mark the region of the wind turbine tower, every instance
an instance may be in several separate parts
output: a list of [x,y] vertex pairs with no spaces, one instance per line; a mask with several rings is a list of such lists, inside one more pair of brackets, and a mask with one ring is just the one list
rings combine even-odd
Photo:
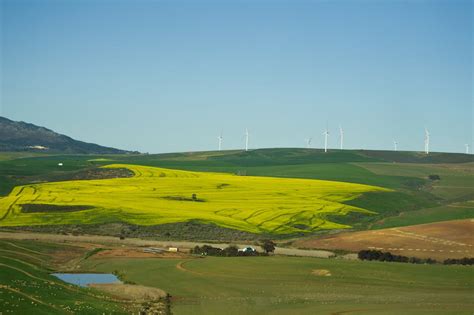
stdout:
[[329,132],[327,126],[323,134],[325,138],[324,147],[324,152],[327,153],[328,144],[328,140]]
[[430,150],[429,148],[430,142],[430,134],[428,130],[428,129],[425,128],[425,137],[424,141],[425,147],[425,153],[428,154],[429,154]]
[[221,134],[217,137],[218,141],[218,151],[221,151],[222,147],[222,142],[223,140],[222,131]]
[[469,150],[470,148],[469,144],[465,144],[465,154],[469,154]]
[[394,151],[398,151],[398,143],[395,139],[393,142],[394,147]]
[[344,142],[344,131],[342,127],[342,126],[339,127],[340,135],[340,149],[343,150]]
[[311,138],[307,138],[306,141],[306,148],[310,148],[311,146],[312,138],[310,137]]
[[248,151],[249,137],[249,133],[247,128],[246,127],[245,134],[245,151]]

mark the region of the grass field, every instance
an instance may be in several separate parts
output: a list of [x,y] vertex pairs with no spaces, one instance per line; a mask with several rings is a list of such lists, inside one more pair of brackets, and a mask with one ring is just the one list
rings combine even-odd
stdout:
[[36,184],[16,187],[8,197],[0,199],[0,226],[7,226],[53,224],[71,224],[100,223],[122,221],[142,225],[153,225],[193,220],[215,223],[222,226],[256,233],[260,232],[282,234],[313,231],[320,229],[336,229],[349,227],[329,221],[328,216],[343,216],[353,212],[368,214],[372,212],[356,207],[342,204],[367,192],[387,192],[387,189],[366,185],[331,181],[241,176],[219,173],[209,173],[182,171],[150,167],[116,164],[106,168],[127,168],[134,172],[135,176],[131,178],[71,181]]
[[65,283],[50,275],[51,269],[54,265],[54,256],[59,248],[63,250],[68,246],[41,243],[28,241],[1,241],[0,242],[0,314],[42,314],[46,315],[61,314],[129,314],[131,310],[111,297],[107,296],[96,290],[77,287]]
[[411,211],[401,212],[396,216],[386,218],[374,224],[372,228],[387,228],[392,227],[414,225],[418,224],[429,223],[452,220],[474,218],[474,201],[468,201],[466,202],[454,203],[437,207],[423,209],[415,211]]
[[91,243],[78,242],[73,244],[27,240],[0,240],[0,311],[4,314],[130,314],[141,306],[125,300],[118,300],[96,290],[69,285],[49,275],[52,272],[63,271],[113,273],[120,274],[122,280],[139,285],[144,289],[151,287],[164,290],[172,295],[171,304],[172,314],[299,314],[408,314],[471,314],[473,309],[472,294],[474,287],[471,266],[424,265],[280,256],[256,257],[195,257],[182,253],[149,254],[143,253],[142,248],[109,243],[102,245],[98,239]]
[[91,258],[81,267],[85,270],[93,270],[103,272],[117,270],[123,274],[125,279],[148,286],[156,286],[170,293],[173,297],[172,310],[174,315],[187,314],[377,314],[472,314],[474,304],[471,299],[474,286],[471,267],[351,261],[343,260],[275,256],[271,257],[220,258],[212,257],[197,259],[117,259]]
[[430,183],[430,193],[445,200],[451,201],[474,199],[474,163],[456,164],[440,164],[436,165],[430,164],[403,164],[371,163],[358,163],[358,165],[378,175],[393,176],[404,176],[414,178],[425,179],[430,175],[435,174],[440,176],[440,180],[435,181]]

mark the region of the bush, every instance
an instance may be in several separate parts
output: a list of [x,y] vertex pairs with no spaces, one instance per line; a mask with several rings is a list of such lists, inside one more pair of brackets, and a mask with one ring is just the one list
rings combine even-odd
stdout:
[[[438,262],[431,258],[423,259],[415,257],[410,257],[399,255],[394,255],[389,252],[383,252],[379,250],[360,250],[357,257],[361,260],[372,260],[392,262],[410,263],[417,264],[434,264]],[[446,264],[446,260],[444,263]]]
[[463,265],[473,265],[474,263],[474,258],[471,258],[465,257],[461,259],[446,259],[443,263],[443,264],[448,265],[458,264]]
[[221,256],[228,257],[247,256],[251,256],[268,255],[265,253],[260,253],[256,251],[240,251],[235,245],[231,245],[223,249],[210,246],[211,245],[204,245],[202,246],[195,246],[190,252],[194,254],[205,256]]

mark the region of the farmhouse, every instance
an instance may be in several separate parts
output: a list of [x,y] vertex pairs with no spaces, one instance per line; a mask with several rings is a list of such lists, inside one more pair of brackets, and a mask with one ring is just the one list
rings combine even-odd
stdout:
[[239,252],[243,252],[245,253],[250,252],[254,252],[256,251],[253,247],[249,246],[247,247],[246,247],[242,249],[238,249]]

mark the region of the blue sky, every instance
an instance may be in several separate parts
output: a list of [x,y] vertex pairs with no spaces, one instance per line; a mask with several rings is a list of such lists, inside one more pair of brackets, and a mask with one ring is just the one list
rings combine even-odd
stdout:
[[199,1],[35,0],[1,0],[1,96],[0,115],[41,125],[84,141],[150,153],[217,149],[217,137],[222,129],[225,149],[243,147],[245,127],[250,131],[250,147],[303,147],[305,138],[312,136],[315,147],[323,146],[323,130],[328,123],[330,147],[337,147],[338,125],[344,126],[346,148],[391,149],[393,138],[398,141],[400,150],[422,150],[424,126],[430,130],[433,151],[463,152],[465,144],[473,141],[473,27],[473,6],[471,1]]

